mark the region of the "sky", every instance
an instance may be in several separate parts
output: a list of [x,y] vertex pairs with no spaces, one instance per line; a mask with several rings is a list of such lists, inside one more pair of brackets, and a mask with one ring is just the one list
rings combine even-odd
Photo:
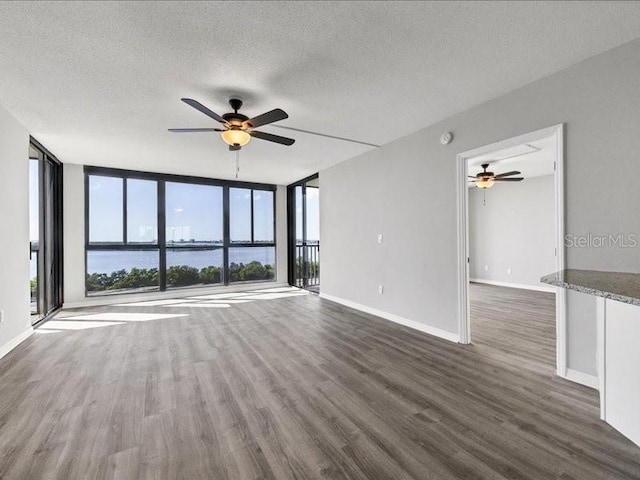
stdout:
[[29,160],[29,205],[30,239],[31,242],[38,241],[39,229],[38,230],[39,222],[38,214],[39,206],[39,191],[38,184],[39,162],[36,160]]
[[[320,226],[319,219],[319,189],[312,187],[306,187],[306,221],[307,233],[306,237],[308,241],[319,241],[319,230]],[[302,240],[302,200],[301,187],[296,187],[296,240]]]
[[[222,196],[222,187],[171,182],[166,182],[166,233],[168,241],[192,240],[203,242],[217,242],[223,239]],[[122,200],[123,179],[91,175],[89,180],[90,198],[90,218],[101,220],[90,222],[90,242],[117,242],[122,240]],[[157,240],[157,186],[155,181],[127,179],[127,224],[128,242],[152,242]],[[251,242],[251,191],[247,189],[230,188],[230,233],[232,242]],[[254,223],[254,241],[273,241],[273,192],[254,190],[253,195]]]

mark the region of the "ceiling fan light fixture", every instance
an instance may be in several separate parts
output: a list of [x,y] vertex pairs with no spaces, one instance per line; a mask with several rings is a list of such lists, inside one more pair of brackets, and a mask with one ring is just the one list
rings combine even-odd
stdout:
[[475,183],[478,188],[484,189],[491,188],[494,184],[494,179],[490,177],[481,177],[476,180]]
[[239,129],[235,129],[231,128],[233,129],[226,130],[221,133],[222,138],[228,145],[232,146],[236,146],[236,145],[241,147],[245,145],[250,142],[251,136],[246,131]]

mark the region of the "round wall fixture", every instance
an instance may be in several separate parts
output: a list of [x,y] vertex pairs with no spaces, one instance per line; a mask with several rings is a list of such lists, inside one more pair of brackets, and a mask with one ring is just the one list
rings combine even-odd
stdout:
[[453,134],[450,132],[446,132],[442,134],[440,138],[440,141],[442,145],[448,145],[453,139]]

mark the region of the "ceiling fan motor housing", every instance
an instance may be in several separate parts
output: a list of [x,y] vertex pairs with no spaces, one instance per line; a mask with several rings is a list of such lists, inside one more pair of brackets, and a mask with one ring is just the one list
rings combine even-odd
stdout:
[[238,113],[227,113],[222,115],[223,119],[227,121],[231,126],[235,126],[240,127],[242,123],[243,122],[249,119],[248,118],[248,117],[242,114]]

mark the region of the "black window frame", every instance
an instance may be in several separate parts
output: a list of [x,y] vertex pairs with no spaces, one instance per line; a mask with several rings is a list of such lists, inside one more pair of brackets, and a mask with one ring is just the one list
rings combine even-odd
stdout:
[[[89,295],[87,276],[87,259],[89,251],[120,251],[157,250],[159,254],[159,263],[158,267],[159,279],[158,289],[152,292],[174,290],[167,287],[167,274],[166,255],[168,246],[166,239],[166,182],[223,187],[223,242],[221,247],[223,251],[222,283],[190,286],[186,288],[205,288],[213,286],[230,286],[229,269],[229,249],[236,247],[273,247],[276,252],[277,213],[276,208],[277,185],[249,182],[226,180],[201,177],[138,171],[85,165],[84,170],[84,183],[85,193],[84,197],[85,247],[85,297],[93,297],[106,294],[101,292],[93,292]],[[123,216],[123,242],[89,242],[90,226],[89,204],[90,200],[89,179],[91,175],[98,176],[121,178],[123,182],[123,196],[122,200]],[[127,179],[146,180],[156,181],[158,190],[157,201],[157,243],[148,243],[128,242],[127,227]],[[229,188],[242,188],[251,190],[251,214],[252,242],[230,243],[230,223]],[[253,231],[254,220],[253,213],[253,190],[273,192],[273,227],[274,237],[273,242],[254,242]],[[255,280],[243,282],[233,282],[233,285],[248,283],[275,282],[277,278],[274,273],[274,278],[265,280]],[[147,293],[133,290],[119,292],[115,295]],[[202,247],[182,246],[186,249]],[[277,258],[273,272],[277,272]],[[212,250],[220,248],[213,245]]]
[[[36,139],[30,135],[28,144],[42,156],[37,159],[40,163],[38,184],[39,194],[38,216],[39,232],[39,238],[37,247],[30,241],[30,258],[33,253],[37,253],[38,260],[37,312],[32,315],[32,326],[36,326],[52,317],[56,312],[62,308],[64,301],[63,202],[63,163]],[[45,255],[51,258],[50,271],[45,268]],[[51,215],[47,215],[47,203]],[[47,236],[47,230],[52,234]]]

